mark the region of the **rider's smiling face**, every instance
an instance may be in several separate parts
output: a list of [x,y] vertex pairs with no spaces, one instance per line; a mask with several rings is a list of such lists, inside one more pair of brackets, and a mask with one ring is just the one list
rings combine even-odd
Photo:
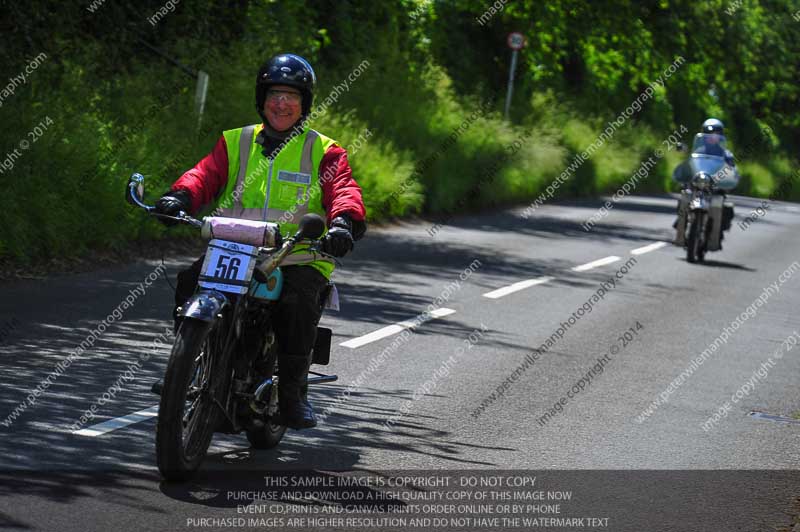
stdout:
[[270,126],[277,131],[285,131],[294,125],[301,116],[302,102],[302,97],[300,92],[296,89],[292,87],[284,85],[274,85],[268,89],[264,104],[263,111]]

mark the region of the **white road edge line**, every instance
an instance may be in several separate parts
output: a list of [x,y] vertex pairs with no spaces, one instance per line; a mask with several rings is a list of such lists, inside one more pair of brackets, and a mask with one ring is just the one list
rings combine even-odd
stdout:
[[505,287],[500,288],[490,292],[482,294],[485,297],[492,299],[496,299],[521,290],[551,281],[555,278],[553,277],[546,276],[533,279],[526,280],[515,283]]
[[456,310],[445,308],[439,308],[432,311],[424,318],[420,315],[416,319],[403,321],[393,325],[387,326],[362,336],[340,343],[341,346],[354,349],[375,341],[379,340],[398,333],[406,329],[412,328],[432,319],[454,314]]
[[120,417],[111,419],[101,423],[93,425],[87,428],[81,429],[73,432],[73,434],[78,435],[93,437],[99,436],[121,428],[147,420],[158,415],[158,404],[152,407]]
[[602,266],[613,263],[617,261],[621,260],[621,258],[617,256],[609,256],[604,258],[600,259],[581,265],[571,268],[571,270],[577,272],[581,272],[589,270],[597,267]]
[[653,251],[662,247],[666,246],[668,244],[665,242],[655,242],[655,243],[638,248],[634,249],[630,253],[634,255],[639,255]]

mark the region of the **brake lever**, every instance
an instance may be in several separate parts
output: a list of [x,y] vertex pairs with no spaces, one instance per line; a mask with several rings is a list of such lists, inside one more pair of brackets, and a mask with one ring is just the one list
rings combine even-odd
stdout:
[[188,224],[189,225],[200,228],[203,226],[203,222],[199,220],[193,218],[187,215],[184,211],[180,211],[177,216],[173,216],[155,212],[155,207],[151,207],[148,211],[150,215],[155,217],[169,219]]
[[321,251],[320,255],[327,258],[335,263],[335,265],[339,267],[343,266],[343,264],[339,259],[339,258],[329,254],[322,252]]
[[318,254],[331,260],[338,266],[342,266],[342,264],[337,257],[327,253],[322,250],[322,239],[316,240],[313,244],[309,244],[309,249],[313,251],[316,254]]

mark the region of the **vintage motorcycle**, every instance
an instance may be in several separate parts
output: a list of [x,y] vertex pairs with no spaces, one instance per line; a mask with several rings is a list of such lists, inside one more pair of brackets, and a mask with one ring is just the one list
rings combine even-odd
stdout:
[[678,166],[673,173],[673,179],[681,184],[682,189],[678,207],[677,234],[674,243],[686,248],[688,262],[693,263],[704,260],[707,251],[718,251],[722,249],[723,232],[730,229],[734,213],[734,204],[726,199],[725,193],[735,188],[739,180],[739,176],[726,148],[726,141],[724,135],[699,133],[695,136],[690,157]]
[[[300,242],[322,256],[320,239],[326,225],[319,215],[305,214],[296,234],[285,238],[280,233],[277,224],[211,216],[199,221],[182,212],[174,217],[156,213],[154,207],[143,204],[144,176],[134,173],[129,180],[127,196],[130,202],[154,216],[170,218],[198,228],[209,241],[196,292],[178,311],[180,323],[162,382],[153,385],[153,392],[160,395],[155,447],[158,468],[165,479],[177,481],[189,478],[202,463],[215,432],[234,434],[245,432],[253,447],[259,449],[272,448],[280,442],[287,429],[279,423],[278,390],[280,383],[276,339],[271,317],[282,288],[281,264]],[[317,340],[312,352],[312,363],[326,365],[329,361],[332,330],[318,327]],[[319,305],[329,308],[339,305],[332,282]],[[337,376],[311,372],[307,383],[316,384],[337,381]]]

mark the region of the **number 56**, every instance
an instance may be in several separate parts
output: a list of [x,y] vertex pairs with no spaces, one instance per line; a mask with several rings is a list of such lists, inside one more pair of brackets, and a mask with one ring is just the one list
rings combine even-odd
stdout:
[[220,254],[215,271],[215,277],[226,279],[234,279],[238,278],[239,268],[241,261],[238,257],[231,257]]

